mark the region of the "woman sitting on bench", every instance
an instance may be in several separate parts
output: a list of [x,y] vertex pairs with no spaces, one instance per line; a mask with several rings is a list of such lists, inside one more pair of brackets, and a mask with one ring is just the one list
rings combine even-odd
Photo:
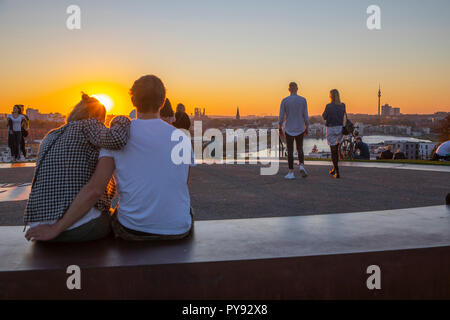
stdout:
[[[81,102],[76,105],[67,120],[66,124],[48,133],[40,145],[36,168],[31,191],[25,213],[24,222],[32,227],[39,225],[51,225],[62,218],[68,208],[79,192],[89,180],[94,172],[98,161],[100,148],[119,150],[125,146],[129,137],[130,120],[122,116],[114,118],[109,129],[104,125],[106,113],[105,107],[96,99],[83,93]],[[114,180],[111,180],[103,194],[95,205],[88,213],[51,241],[64,242],[72,242],[92,240],[104,237],[110,233],[110,204],[115,192]],[[26,235],[28,240],[33,240],[28,231]]]

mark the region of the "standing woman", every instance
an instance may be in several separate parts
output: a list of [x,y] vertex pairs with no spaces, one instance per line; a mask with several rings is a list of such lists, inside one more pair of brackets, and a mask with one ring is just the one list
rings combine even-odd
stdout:
[[12,121],[8,116],[7,121],[8,140],[8,146],[10,150],[11,158],[11,162],[15,160],[16,156],[15,154],[17,150],[17,148],[15,148],[14,138],[13,131],[13,125]]
[[160,117],[161,119],[169,124],[173,124],[175,121],[175,115],[172,108],[171,104],[168,98],[166,98],[163,108],[160,111]]
[[185,110],[185,106],[181,103],[180,102],[177,106],[177,110],[175,114],[175,121],[173,124],[176,128],[181,129],[189,130],[191,125],[190,119]]
[[22,160],[26,160],[26,155],[27,157],[26,150],[26,144],[25,139],[28,135],[29,131],[29,120],[28,116],[24,113],[24,105],[18,105],[19,107],[19,113],[24,116],[24,120],[22,122],[22,132],[21,147],[21,151],[23,155],[24,159]]
[[13,159],[17,161],[20,159],[20,155],[22,135],[22,123],[25,118],[20,112],[19,106],[14,106],[12,114],[8,116],[8,124],[9,130],[8,130],[12,140],[11,145],[11,152]]
[[344,116],[346,112],[345,108],[345,104],[341,102],[339,93],[337,89],[330,90],[330,95],[331,103],[326,106],[325,110],[322,115],[324,120],[326,120],[326,136],[328,145],[330,146],[333,165],[333,169],[329,173],[335,178],[340,178],[339,171],[338,163],[339,157],[339,148],[342,141],[343,136],[342,132],[344,120]]

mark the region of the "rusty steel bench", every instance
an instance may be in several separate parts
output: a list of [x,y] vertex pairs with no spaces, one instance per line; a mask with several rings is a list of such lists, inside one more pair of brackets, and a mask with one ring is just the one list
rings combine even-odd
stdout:
[[[421,208],[354,213],[272,218],[196,221],[194,236],[184,240],[169,242],[146,242],[132,243],[110,238],[94,242],[71,244],[30,243],[25,240],[21,227],[0,227],[0,299],[219,299],[323,299],[450,298],[450,210],[445,205]],[[81,290],[69,290],[66,285],[68,265],[78,265],[81,269]],[[372,264],[381,268],[381,290],[369,290],[366,285],[367,269]]]

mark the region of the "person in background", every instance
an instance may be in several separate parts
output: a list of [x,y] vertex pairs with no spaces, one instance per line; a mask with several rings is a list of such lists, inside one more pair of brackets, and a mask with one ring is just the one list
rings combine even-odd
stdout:
[[21,147],[21,151],[23,155],[24,158],[26,158],[26,146],[25,139],[28,135],[29,131],[29,120],[28,116],[24,113],[24,105],[17,105],[19,106],[20,114],[21,114],[26,118],[23,120],[22,127],[22,132]]
[[[294,161],[293,157],[294,147],[294,141],[295,141],[299,158],[300,172],[304,178],[308,176],[304,166],[303,139],[308,133],[309,120],[307,106],[307,102],[305,98],[297,94],[298,90],[298,86],[295,82],[291,82],[289,85],[290,96],[283,99],[281,103],[279,117],[279,128],[280,136],[285,135],[288,154],[288,161],[289,171],[285,178],[288,179],[294,179]],[[286,119],[285,132],[282,131],[283,123]]]
[[357,150],[359,150],[359,154],[355,155],[354,159],[366,160],[370,160],[370,153],[369,148],[367,144],[363,142],[361,137],[358,137],[354,140],[356,140],[355,152]]
[[31,226],[25,236],[28,240],[50,240],[58,242],[79,242],[99,239],[108,235],[111,230],[110,221],[110,213],[111,201],[115,194],[115,183],[109,179],[105,185],[94,194],[97,198],[86,211],[85,216],[73,220],[57,237],[47,238],[39,238],[35,230],[49,230],[60,224],[72,202],[80,191],[89,181],[97,167],[100,148],[118,150],[126,146],[130,133],[130,121],[127,117],[121,116],[113,118],[109,129],[104,125],[106,113],[105,107],[96,99],[83,93],[82,99],[73,109],[67,119],[66,124],[49,132],[40,144],[38,157],[34,176],[23,222]]
[[15,148],[14,137],[12,127],[13,127],[12,120],[8,117],[6,120],[7,132],[7,136],[8,148],[10,149],[11,159],[12,157],[11,161],[14,161],[16,157],[15,152],[16,154],[17,148]]
[[346,108],[345,104],[341,102],[339,93],[337,89],[330,90],[330,95],[331,103],[326,106],[325,110],[322,115],[323,118],[326,122],[326,134],[328,145],[330,146],[333,168],[329,173],[336,179],[340,178],[338,163],[339,159],[339,148],[343,138],[343,134],[342,133],[344,121],[344,116],[346,112]]
[[386,151],[381,152],[379,159],[384,160],[392,160],[393,158],[393,154],[391,150],[391,146],[387,146],[385,150]]
[[11,152],[14,161],[22,161],[25,159],[22,157],[20,157],[21,150],[22,132],[22,127],[26,121],[25,117],[21,113],[20,115],[20,110],[19,106],[15,105],[12,114],[8,116],[8,130],[11,137],[12,141],[10,145],[12,147]]
[[183,104],[179,103],[177,106],[177,110],[175,114],[175,121],[173,124],[176,128],[181,129],[189,130],[191,125],[190,119],[186,112],[185,111],[185,107]]
[[397,149],[397,150],[394,154],[393,159],[396,160],[401,160],[406,159],[406,157],[404,153],[399,149]]
[[163,107],[160,111],[160,119],[168,123],[169,124],[173,124],[175,120],[175,116],[170,102],[169,99],[166,99]]
[[450,161],[450,140],[440,144],[433,156],[432,160],[435,161],[443,160]]

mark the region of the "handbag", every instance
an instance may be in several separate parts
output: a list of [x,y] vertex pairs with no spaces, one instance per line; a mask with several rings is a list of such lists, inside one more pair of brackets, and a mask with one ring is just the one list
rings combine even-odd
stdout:
[[22,135],[25,139],[28,135],[28,130],[26,130],[23,126],[24,121],[28,121],[28,117],[24,116],[26,117],[22,120],[21,126],[22,124],[21,129]]
[[345,113],[345,121],[344,125],[342,129],[342,134],[344,135],[348,135],[353,133],[354,129],[354,124],[349,120],[346,111]]

